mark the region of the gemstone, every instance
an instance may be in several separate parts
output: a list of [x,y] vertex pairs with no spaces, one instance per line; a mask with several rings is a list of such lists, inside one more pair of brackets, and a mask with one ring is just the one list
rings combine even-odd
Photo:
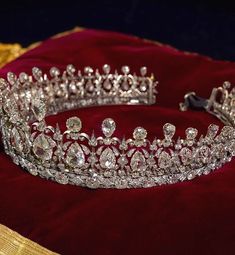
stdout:
[[91,178],[86,180],[86,184],[88,188],[95,189],[99,187],[100,185],[100,183],[98,179],[96,178]]
[[141,92],[145,92],[147,89],[147,85],[144,80],[140,83],[140,90]]
[[17,79],[16,75],[14,73],[10,72],[7,73],[7,78],[8,82],[12,85],[14,85]]
[[50,70],[50,75],[53,77],[58,77],[60,74],[60,72],[58,68],[54,67],[53,66]]
[[210,124],[208,127],[207,133],[206,136],[212,139],[215,138],[215,137],[217,134],[219,130],[219,126],[214,124]]
[[151,167],[155,166],[156,163],[154,157],[151,155],[147,160],[147,164]]
[[144,171],[146,167],[145,161],[145,157],[144,156],[140,151],[136,151],[133,155],[131,159],[130,165],[133,171]]
[[128,163],[128,160],[126,156],[125,155],[121,155],[118,160],[119,161],[117,161],[120,166],[123,167]]
[[55,178],[56,182],[60,183],[61,184],[65,184],[63,185],[68,184],[69,179],[68,178],[65,174],[58,172],[55,174]]
[[72,167],[82,167],[84,165],[85,161],[85,156],[83,151],[80,145],[76,142],[69,147],[69,148],[67,152],[66,159],[67,164]]
[[168,152],[163,151],[163,152],[160,153],[158,160],[158,164],[160,168],[165,169],[171,166],[171,158]]
[[165,123],[167,124],[164,124],[163,128],[163,132],[165,137],[165,139],[169,140],[167,139],[172,139],[173,135],[174,136],[176,129],[177,128],[173,125],[169,123]]
[[25,72],[21,72],[19,75],[19,79],[21,83],[23,83],[27,81],[29,77],[28,76]]
[[123,66],[121,69],[124,74],[128,74],[130,71],[130,70],[129,66]]
[[94,73],[93,72],[94,70],[89,66],[87,66],[84,68],[84,72],[88,74]]
[[194,128],[190,128],[192,127],[188,128],[187,128],[185,132],[186,134],[186,139],[190,140],[194,140],[196,137],[198,133],[198,130]]
[[192,158],[192,152],[189,148],[185,147],[181,149],[179,153],[179,154],[181,158],[182,163],[185,165],[189,164],[191,162]]
[[76,185],[80,185],[83,184],[83,181],[80,176],[76,176],[72,178],[72,182]]
[[121,90],[127,91],[128,90],[130,86],[127,80],[125,79],[122,83],[121,88],[123,89]]
[[23,143],[22,138],[19,132],[16,128],[17,127],[13,127],[13,129],[11,131],[11,140],[12,146],[17,150],[15,151],[22,152],[24,148],[24,147]]
[[106,90],[110,90],[112,87],[112,85],[109,79],[107,79],[103,82],[103,86]]
[[144,128],[140,127],[136,127],[134,130],[133,134],[133,138],[137,140],[144,140],[147,136],[147,132]]
[[104,65],[103,66],[103,70],[105,74],[108,74],[110,71],[110,66],[106,64]]
[[51,159],[53,152],[53,147],[55,146],[55,142],[48,136],[43,134],[39,134],[35,139],[33,143],[33,151],[36,156],[40,159],[44,161],[49,160]]
[[36,80],[40,80],[42,77],[42,72],[39,68],[35,67],[32,68],[32,73],[34,77]]
[[216,144],[212,146],[212,152],[213,156],[217,157],[218,159],[222,159],[226,154],[225,148],[223,144],[221,143],[217,144]]
[[110,118],[106,118],[102,123],[102,130],[103,134],[107,137],[111,137],[114,132],[116,128],[116,125],[114,120]]
[[221,134],[225,137],[230,138],[228,139],[234,138],[234,128],[230,126],[224,126],[221,131]]
[[38,95],[34,98],[36,99],[33,99],[32,104],[32,110],[35,116],[35,117],[38,121],[42,121],[45,118],[46,114],[46,106],[45,102],[41,97],[40,99],[40,95]]
[[115,167],[116,162],[116,158],[112,150],[108,147],[104,150],[103,151],[100,156],[100,159],[99,159],[101,167],[105,169],[111,169]]
[[80,119],[81,118],[76,117],[73,117],[69,118],[66,122],[66,126],[69,131],[74,132],[78,132],[80,131],[82,127],[82,123]]
[[28,163],[28,169],[29,173],[33,175],[34,176],[38,175],[38,170],[36,166],[30,163],[29,165]]
[[147,73],[147,69],[144,65],[142,68],[141,66],[140,72],[142,76],[145,76]]
[[228,149],[232,156],[235,156],[235,141],[233,140],[229,143],[228,148]]
[[117,178],[116,180],[115,178],[115,183],[114,184],[116,188],[120,189],[124,189],[128,187],[128,181],[125,179]]
[[5,79],[1,78],[0,79],[0,90],[4,90],[7,86],[7,83]]
[[90,79],[89,79],[86,84],[86,90],[91,93],[92,92],[94,91],[94,85]]
[[88,162],[92,164],[90,165],[94,165],[98,160],[98,159],[94,153],[92,153],[88,158]]
[[198,160],[203,162],[204,163],[208,163],[210,159],[211,153],[210,148],[208,146],[204,145],[201,148],[200,146],[197,156]]
[[69,64],[68,66],[67,64],[66,71],[69,73],[67,74],[73,75],[76,71],[75,67],[71,64]]

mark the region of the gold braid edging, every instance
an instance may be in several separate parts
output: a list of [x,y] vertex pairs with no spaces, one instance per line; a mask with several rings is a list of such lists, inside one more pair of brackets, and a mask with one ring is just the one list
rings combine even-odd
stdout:
[[1,67],[7,63],[13,60],[18,57],[26,51],[25,47],[24,49],[20,44],[6,44],[0,43],[0,67]]
[[55,253],[49,250],[30,240],[22,236],[16,232],[10,229],[5,226],[0,224],[0,255],[11,255],[15,254],[20,255],[58,255],[58,253]]

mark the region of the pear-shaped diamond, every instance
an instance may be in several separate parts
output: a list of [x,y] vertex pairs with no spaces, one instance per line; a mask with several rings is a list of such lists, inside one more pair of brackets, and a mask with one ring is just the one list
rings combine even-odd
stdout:
[[106,79],[103,84],[104,89],[109,90],[112,88],[112,85],[109,79]]
[[172,162],[171,163],[171,158],[169,154],[170,153],[168,153],[164,151],[159,155],[158,162],[158,164],[160,168],[165,169],[171,166]]
[[76,142],[69,147],[69,148],[67,152],[66,161],[69,166],[74,167],[82,167],[84,165],[85,161],[85,156],[83,151],[80,145]]
[[17,150],[15,151],[22,152],[24,147],[22,138],[18,130],[14,127],[13,128],[11,131],[11,140],[12,146]]
[[48,136],[43,134],[39,134],[35,139],[33,143],[33,151],[36,156],[40,159],[44,161],[46,160],[50,160],[52,156],[53,150],[54,145],[55,147],[55,142]]
[[108,146],[101,154],[100,159],[99,159],[101,167],[105,169],[111,169],[115,167],[116,162],[116,158],[112,150]]
[[41,96],[36,96],[34,100],[33,98],[32,105],[32,110],[35,116],[35,117],[38,121],[42,121],[46,115],[46,106],[45,101],[41,98],[39,97]]
[[168,140],[169,139],[171,140],[173,137],[176,131],[176,128],[173,124],[168,123],[164,124],[163,129],[163,130],[165,138],[166,139]]
[[106,118],[102,123],[102,130],[103,134],[107,137],[111,137],[116,128],[116,125],[114,120],[110,118]]
[[210,124],[207,131],[207,135],[206,136],[212,139],[214,139],[217,134],[219,130],[219,126],[214,124]]
[[211,151],[209,147],[205,145],[201,146],[203,147],[200,147],[197,153],[196,157],[198,161],[204,163],[208,163],[210,161],[211,155]]
[[140,151],[136,151],[133,155],[131,159],[130,165],[133,171],[144,171],[146,167],[145,161],[145,157],[144,156]]
[[189,148],[185,147],[181,149],[180,153],[179,153],[183,164],[186,165],[192,160],[192,152]]

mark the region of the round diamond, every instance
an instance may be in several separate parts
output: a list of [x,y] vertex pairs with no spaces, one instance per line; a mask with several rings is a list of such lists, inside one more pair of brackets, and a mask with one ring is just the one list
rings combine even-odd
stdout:
[[106,63],[103,67],[103,70],[105,74],[108,74],[110,71],[110,66],[107,64]]
[[136,127],[133,133],[133,138],[137,140],[144,140],[147,136],[147,132],[144,128],[140,127]]
[[144,65],[142,68],[141,66],[140,72],[142,76],[145,76],[147,72],[147,69]]
[[186,137],[188,140],[192,140],[195,139],[198,133],[198,130],[194,128],[190,128],[192,127],[188,128],[187,128],[185,132],[186,133]]
[[116,125],[114,120],[110,118],[106,118],[102,123],[102,130],[103,134],[107,137],[111,137],[114,132],[116,128]]
[[58,68],[54,67],[53,66],[50,70],[50,74],[52,77],[56,77],[60,75],[60,72]]
[[66,126],[69,131],[75,132],[79,132],[81,130],[82,126],[82,124],[80,118],[76,117],[73,117],[69,118],[66,122]]
[[129,66],[123,66],[122,68],[122,72],[125,74],[127,74],[131,71],[130,70]]

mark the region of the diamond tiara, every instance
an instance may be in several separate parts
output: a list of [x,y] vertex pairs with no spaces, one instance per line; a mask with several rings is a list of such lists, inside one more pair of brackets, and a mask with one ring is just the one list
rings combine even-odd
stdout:
[[157,84],[152,75],[148,78],[146,66],[140,69],[140,75],[130,74],[129,66],[123,66],[121,74],[116,71],[111,74],[109,65],[104,65],[102,73],[89,67],[84,67],[84,72],[78,71],[72,65],[68,65],[66,70],[61,75],[58,68],[54,67],[50,69],[50,80],[39,68],[33,67],[31,76],[22,72],[18,77],[13,73],[8,73],[7,80],[0,78],[0,106],[2,138],[6,153],[11,156],[15,164],[19,165],[32,174],[64,184],[71,184],[93,188],[131,188],[150,187],[165,184],[169,184],[192,179],[203,174],[207,174],[220,167],[226,162],[230,161],[235,154],[235,115],[235,88],[231,89],[229,83],[225,82],[223,87],[213,89],[211,97],[207,100],[198,97],[193,92],[186,94],[184,103],[179,104],[182,111],[191,108],[202,108],[218,117],[226,124],[219,133],[219,126],[213,124],[209,125],[207,133],[197,139],[198,130],[194,128],[187,128],[185,132],[185,138],[174,138],[176,127],[168,122],[163,127],[164,139],[147,140],[147,131],[142,127],[136,127],[133,132],[133,138],[115,137],[116,124],[114,120],[110,118],[104,119],[101,126],[102,136],[97,137],[93,131],[89,134],[82,132],[82,121],[77,116],[69,118],[66,122],[66,129],[63,133],[58,124],[54,127],[47,125],[45,116],[68,110],[83,107],[103,105],[136,104],[145,104],[149,105],[155,103],[156,88]]

